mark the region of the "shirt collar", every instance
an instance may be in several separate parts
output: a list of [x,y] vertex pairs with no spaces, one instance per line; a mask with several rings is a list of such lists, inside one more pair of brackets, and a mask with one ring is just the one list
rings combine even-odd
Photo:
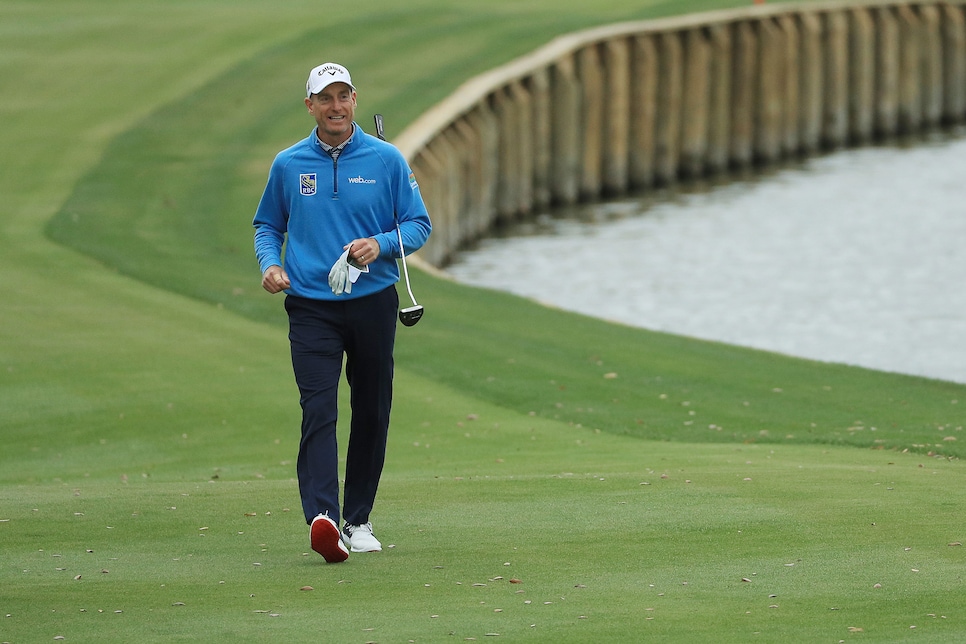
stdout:
[[324,151],[331,155],[334,153],[337,154],[341,153],[344,149],[352,140],[356,131],[356,126],[354,122],[352,124],[352,131],[347,139],[337,146],[332,146],[322,141],[318,136],[318,127],[314,132],[314,138]]

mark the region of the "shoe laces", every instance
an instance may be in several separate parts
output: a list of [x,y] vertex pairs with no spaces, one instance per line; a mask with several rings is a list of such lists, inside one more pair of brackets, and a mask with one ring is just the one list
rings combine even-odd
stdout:
[[370,521],[369,523],[358,525],[347,525],[345,528],[345,532],[351,536],[353,534],[357,531],[372,534],[372,526]]

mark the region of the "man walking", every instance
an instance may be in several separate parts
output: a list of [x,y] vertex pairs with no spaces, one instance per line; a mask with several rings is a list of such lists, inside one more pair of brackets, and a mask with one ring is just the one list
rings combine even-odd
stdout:
[[[253,223],[255,252],[262,274],[262,287],[270,293],[285,292],[293,368],[300,395],[302,418],[297,470],[303,510],[310,529],[311,547],[331,563],[345,561],[351,552],[381,551],[369,520],[384,462],[392,396],[393,354],[398,298],[396,287],[401,234],[408,252],[422,247],[432,229],[417,183],[404,157],[394,146],[366,133],[354,122],[357,94],[348,71],[342,65],[326,63],[313,69],[307,79],[305,106],[317,124],[310,136],[275,156]],[[338,452],[336,431],[338,392],[343,360],[350,391],[351,417],[342,506],[339,502]]]

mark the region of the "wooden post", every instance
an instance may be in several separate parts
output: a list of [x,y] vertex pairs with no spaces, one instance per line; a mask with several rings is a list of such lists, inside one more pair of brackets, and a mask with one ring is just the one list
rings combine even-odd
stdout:
[[579,151],[580,147],[579,133],[580,121],[580,94],[576,76],[573,56],[567,56],[554,63],[551,76],[552,82],[552,170],[552,188],[553,202],[564,205],[576,203],[578,198]]
[[445,179],[442,186],[441,195],[443,207],[449,215],[451,223],[444,232],[447,239],[447,248],[454,249],[459,247],[463,239],[462,234],[464,227],[461,223],[462,215],[463,196],[465,188],[463,181],[463,170],[461,166],[460,151],[456,146],[459,144],[458,137],[452,126],[443,130],[432,144],[433,151],[439,159],[443,167]]
[[922,105],[920,80],[919,76],[921,69],[920,59],[921,39],[920,21],[914,11],[907,5],[900,5],[897,10],[898,14],[900,38],[900,60],[898,120],[900,132],[907,133],[918,129],[922,122]]
[[922,67],[920,73],[920,82],[922,89],[923,124],[927,127],[935,127],[941,122],[943,107],[943,66],[942,35],[940,27],[940,11],[935,5],[922,5],[919,9],[922,32]]
[[602,93],[596,99],[604,102],[604,129],[602,168],[602,186],[605,193],[611,195],[626,193],[629,183],[629,153],[631,118],[630,109],[631,76],[630,63],[630,43],[625,37],[606,40],[603,50],[606,85]]
[[710,74],[711,82],[708,124],[708,134],[707,171],[720,174],[728,168],[732,101],[731,97],[732,81],[732,41],[730,24],[718,24],[710,27],[711,53],[711,63]]
[[482,174],[480,148],[481,143],[476,129],[471,126],[467,115],[460,118],[453,123],[453,147],[458,155],[460,185],[459,190],[459,244],[475,239],[480,232],[487,229],[481,225],[481,220],[486,219],[486,213],[482,211],[481,178]]
[[601,176],[602,172],[604,110],[602,96],[604,90],[603,73],[597,45],[583,47],[577,54],[578,75],[581,92],[581,117],[579,130],[574,133],[581,142],[581,152],[579,193],[582,200],[593,200],[599,198],[602,188]]
[[502,86],[491,95],[491,104],[499,126],[498,143],[497,206],[497,218],[501,221],[511,221],[517,213],[519,186],[517,179],[521,170],[520,163],[519,142],[517,138],[519,113],[515,105],[508,86]]
[[655,155],[656,177],[662,183],[671,183],[677,179],[680,156],[681,108],[683,59],[680,34],[676,32],[664,32],[658,36],[659,51],[658,107]]
[[866,8],[857,8],[849,12],[849,107],[850,141],[855,144],[864,144],[870,141],[874,132],[875,70],[875,33],[873,19]]
[[944,79],[944,102],[943,117],[946,122],[951,123],[961,121],[966,115],[966,26],[964,22],[963,8],[946,4],[942,8],[943,41],[944,57],[943,61]]
[[785,66],[785,51],[779,28],[772,20],[767,18],[757,21],[758,51],[758,63],[754,115],[754,158],[759,161],[770,163],[780,158],[782,148],[784,92],[785,88],[783,74]]
[[[443,178],[442,167],[427,145],[410,164],[411,168],[418,179],[421,194],[428,210],[432,214],[434,226],[445,231],[449,228],[456,226],[457,213],[452,213],[446,210],[444,201],[440,195],[445,182]],[[445,232],[434,239],[435,235],[431,235],[419,252],[421,256],[434,265],[443,265],[456,248],[449,245],[448,236]]]
[[518,216],[529,214],[532,210],[533,204],[533,187],[534,155],[531,135],[532,131],[533,111],[530,95],[523,83],[518,80],[508,86],[509,94],[516,117],[511,121],[514,126],[512,135],[515,140],[514,146],[517,157],[514,166],[515,175],[511,178],[515,185],[514,189],[515,199],[513,206],[514,214]]
[[753,25],[744,21],[736,24],[734,30],[734,62],[732,78],[731,129],[731,164],[740,167],[750,165],[753,159],[753,143],[755,115],[755,103],[758,67],[757,62],[758,47]]
[[876,77],[874,119],[874,127],[876,135],[889,137],[895,135],[898,130],[899,82],[900,74],[900,41],[898,24],[893,10],[887,6],[875,9],[875,19],[877,36],[875,57]]
[[545,209],[551,204],[552,196],[551,184],[552,162],[552,122],[550,88],[550,77],[548,67],[538,69],[530,76],[528,86],[531,98],[532,115],[530,137],[533,153],[533,208],[540,210]]
[[822,22],[819,16],[814,13],[809,12],[799,15],[801,39],[800,89],[801,101],[799,128],[801,151],[807,154],[816,152],[820,148],[824,115],[824,94],[825,72],[822,44],[824,39]]
[[798,25],[792,15],[783,15],[778,18],[778,24],[781,31],[781,38],[784,43],[784,68],[782,72],[782,109],[783,113],[781,139],[783,155],[789,156],[797,154],[801,146],[800,139],[801,86],[802,48]]
[[481,235],[492,226],[496,219],[497,207],[497,188],[499,172],[499,128],[497,119],[488,103],[484,101],[478,104],[469,116],[469,120],[478,134],[481,144],[480,151],[481,181],[481,203],[480,207],[486,217],[480,221],[485,227],[476,232]]
[[658,55],[653,36],[649,35],[639,35],[634,38],[633,45],[631,88],[631,106],[632,120],[630,126],[631,145],[629,152],[629,180],[631,186],[638,189],[653,186],[655,179],[656,123],[658,80]]
[[846,145],[848,141],[849,125],[849,70],[848,23],[846,15],[843,10],[834,10],[826,14],[825,27],[825,102],[824,109],[823,142],[827,148],[837,149]]
[[684,177],[697,177],[703,174],[708,150],[709,106],[711,81],[710,52],[710,45],[701,28],[690,29],[683,35],[684,43],[684,62],[682,107],[681,170]]

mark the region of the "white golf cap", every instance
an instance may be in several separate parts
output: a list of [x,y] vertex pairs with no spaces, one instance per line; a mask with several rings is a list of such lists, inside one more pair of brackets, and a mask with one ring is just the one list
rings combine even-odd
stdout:
[[307,80],[306,87],[307,97],[320,92],[331,84],[339,82],[345,83],[355,92],[355,88],[352,84],[350,74],[346,68],[338,64],[329,62],[318,66],[312,69]]

